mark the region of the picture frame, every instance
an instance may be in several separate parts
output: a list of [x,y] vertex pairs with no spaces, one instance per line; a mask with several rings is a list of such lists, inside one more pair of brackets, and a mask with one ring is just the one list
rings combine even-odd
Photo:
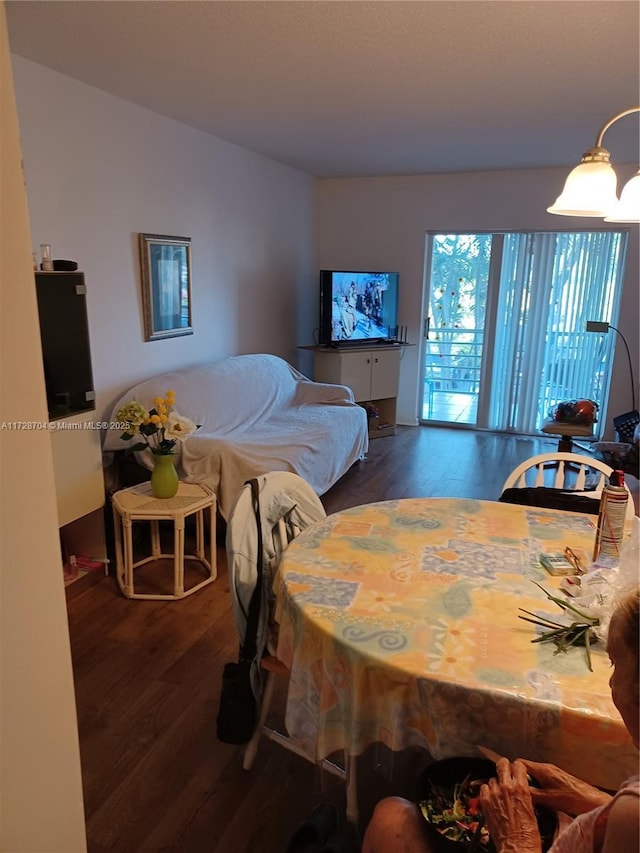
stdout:
[[193,334],[191,291],[191,239],[187,237],[139,233],[139,245],[145,341],[152,341]]

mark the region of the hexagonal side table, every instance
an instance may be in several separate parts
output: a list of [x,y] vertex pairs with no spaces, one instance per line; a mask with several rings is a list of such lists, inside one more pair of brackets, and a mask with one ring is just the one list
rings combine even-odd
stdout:
[[[152,497],[150,483],[146,482],[117,492],[112,497],[114,521],[117,581],[123,594],[129,598],[159,600],[185,598],[215,580],[217,576],[216,549],[216,495],[204,485],[180,483],[177,494],[172,498],[160,499]],[[135,593],[134,585],[134,570],[141,565],[163,558],[174,559],[174,594]],[[134,563],[132,529],[134,521],[149,521],[151,529],[151,555]],[[194,560],[199,562],[207,573],[205,580],[184,591],[184,560]],[[174,549],[172,554],[161,553],[159,521],[174,521]],[[185,518],[196,514],[196,555],[185,555]],[[205,554],[205,510],[210,514],[210,525],[209,562]]]

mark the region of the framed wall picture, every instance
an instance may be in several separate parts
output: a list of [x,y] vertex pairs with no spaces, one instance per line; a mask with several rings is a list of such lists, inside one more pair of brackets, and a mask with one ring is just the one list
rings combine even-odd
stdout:
[[150,341],[185,335],[193,334],[191,306],[191,238],[139,233],[139,240],[145,340]]

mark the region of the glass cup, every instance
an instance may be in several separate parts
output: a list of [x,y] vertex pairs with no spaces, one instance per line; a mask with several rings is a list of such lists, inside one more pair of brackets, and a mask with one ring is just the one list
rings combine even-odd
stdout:
[[51,244],[40,244],[41,262],[41,269],[44,271],[53,271],[53,263],[51,249]]

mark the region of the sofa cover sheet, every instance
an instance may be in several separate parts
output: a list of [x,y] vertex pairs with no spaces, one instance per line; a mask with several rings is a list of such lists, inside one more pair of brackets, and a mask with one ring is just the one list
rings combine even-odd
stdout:
[[[366,412],[354,402],[352,390],[344,386],[313,382],[278,356],[267,354],[253,354],[230,357],[216,362],[183,368],[145,380],[127,391],[114,405],[111,422],[122,404],[134,399],[146,408],[152,407],[154,398],[170,389],[176,393],[176,410],[200,425],[198,431],[183,442],[176,460],[180,478],[189,483],[203,482],[216,492],[221,515],[226,519],[239,490],[248,478],[273,471],[290,471],[304,478],[319,496],[323,494],[359,459],[367,453],[369,439]],[[106,432],[103,450],[108,451],[127,449],[117,429]],[[151,469],[153,463],[149,453],[135,454],[142,464]]]

